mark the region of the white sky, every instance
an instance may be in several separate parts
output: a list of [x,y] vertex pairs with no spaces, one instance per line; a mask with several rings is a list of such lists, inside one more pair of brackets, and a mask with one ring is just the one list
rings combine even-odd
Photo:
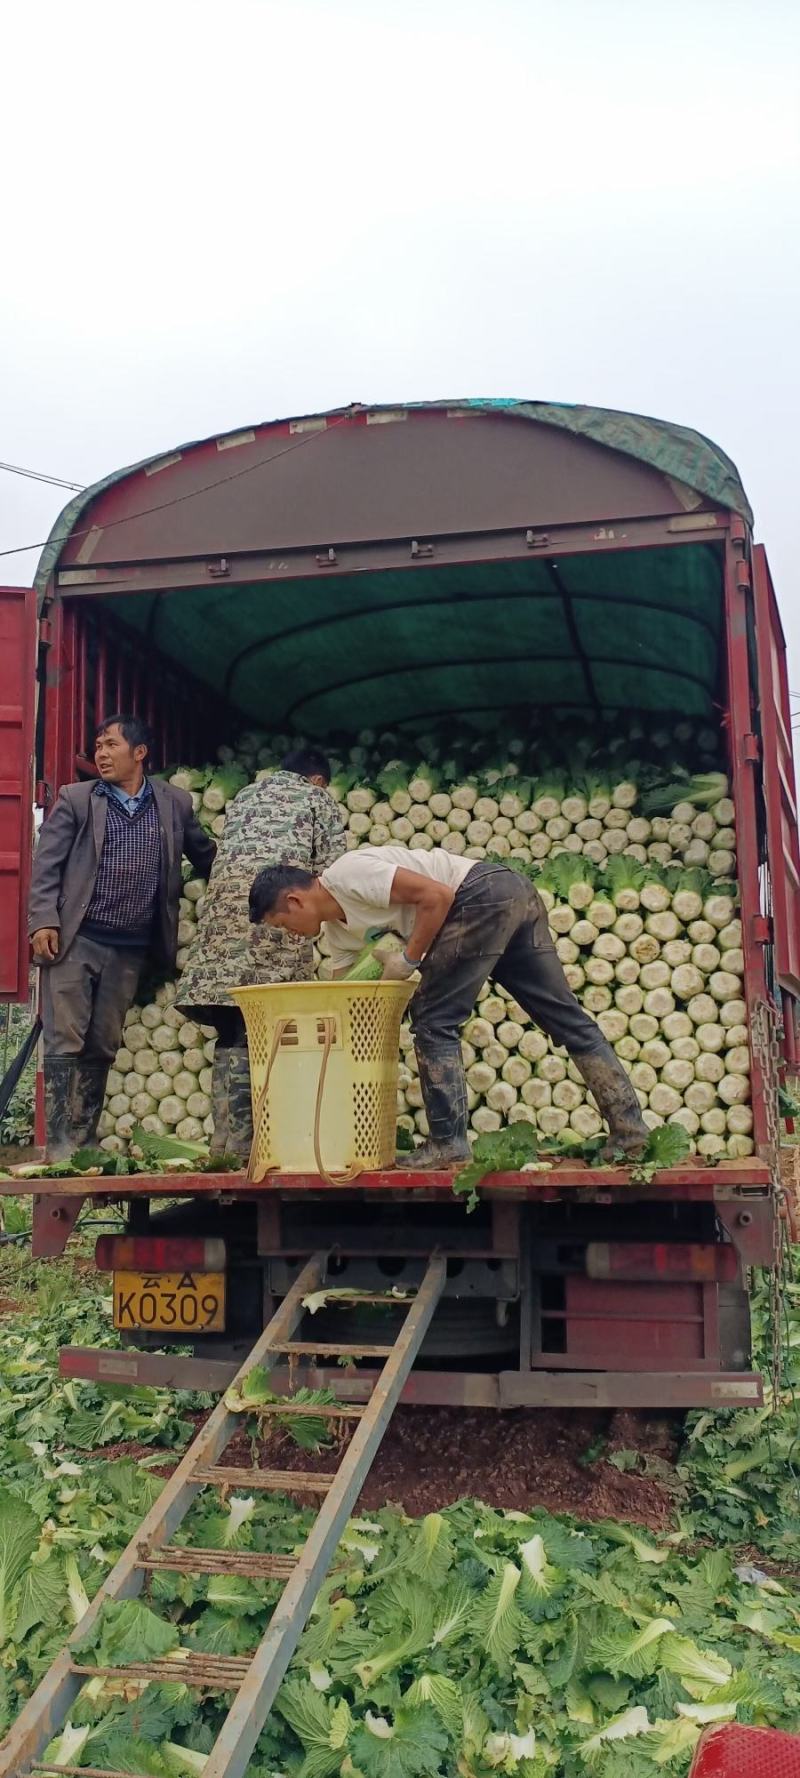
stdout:
[[[795,476],[800,436],[800,7],[795,0],[361,0],[137,0],[136,6],[46,1],[4,12],[0,118],[4,173],[2,207],[0,458],[84,483],[179,442],[259,420],[347,403],[480,395],[542,398],[632,409],[695,426],[719,442],[738,464],[770,556],[790,643],[793,688],[800,693],[800,627]],[[0,473],[0,550],[42,540],[68,495]],[[22,584],[34,573],[38,551],[0,559],[0,580]]]

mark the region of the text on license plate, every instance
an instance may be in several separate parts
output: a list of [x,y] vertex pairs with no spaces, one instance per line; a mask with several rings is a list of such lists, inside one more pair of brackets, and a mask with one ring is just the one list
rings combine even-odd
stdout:
[[143,1329],[165,1332],[215,1332],[225,1330],[225,1274],[221,1272],[163,1272],[157,1273],[115,1272],[113,1286],[113,1325],[120,1330]]

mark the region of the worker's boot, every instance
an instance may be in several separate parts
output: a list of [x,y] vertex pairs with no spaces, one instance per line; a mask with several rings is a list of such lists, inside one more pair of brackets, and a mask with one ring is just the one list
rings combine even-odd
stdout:
[[245,1167],[249,1158],[253,1134],[249,1058],[246,1050],[241,1047],[230,1048],[217,1043],[212,1066],[212,1112],[214,1128],[210,1143],[211,1157],[236,1157]]
[[73,1150],[95,1145],[99,1120],[103,1108],[109,1067],[109,1062],[79,1058],[77,1063],[73,1105]]
[[470,1160],[472,1151],[467,1137],[457,1138],[447,1141],[438,1141],[430,1136],[411,1152],[398,1156],[398,1163],[403,1165],[411,1171],[416,1171],[420,1169],[445,1170]]
[[69,1158],[77,1145],[74,1139],[74,1107],[78,1061],[76,1057],[45,1057],[43,1066],[46,1134],[46,1155],[49,1162],[61,1161]]
[[420,1169],[446,1169],[471,1159],[471,1150],[467,1135],[468,1104],[463,1064],[459,1048],[433,1052],[417,1048],[420,1084],[430,1133],[427,1139],[409,1155],[398,1158],[413,1171]]
[[605,1045],[602,1049],[572,1058],[609,1128],[609,1137],[598,1158],[601,1162],[612,1162],[620,1153],[630,1160],[639,1156],[647,1143],[650,1132],[643,1119],[636,1092],[621,1063],[609,1045]]

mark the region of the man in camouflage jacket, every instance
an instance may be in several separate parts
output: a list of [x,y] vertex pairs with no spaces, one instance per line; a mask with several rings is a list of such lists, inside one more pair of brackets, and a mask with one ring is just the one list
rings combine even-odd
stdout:
[[242,789],[227,807],[224,831],[199,915],[198,928],[179,985],[179,1006],[196,1022],[215,1025],[218,1033],[212,1074],[213,1154],[234,1154],[246,1163],[252,1140],[250,1081],[244,1021],[229,994],[229,988],[309,979],[313,973],[312,943],[266,927],[254,927],[249,920],[249,889],[254,876],[265,864],[292,863],[319,874],[345,851],[344,832],[337,805],[327,792],[331,771],[326,755],[314,748],[301,748],[287,755],[281,770]]

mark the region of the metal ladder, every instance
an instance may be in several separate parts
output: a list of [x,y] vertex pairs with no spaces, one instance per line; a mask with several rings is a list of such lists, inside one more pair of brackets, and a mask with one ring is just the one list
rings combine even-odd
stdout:
[[[325,1475],[223,1466],[220,1460],[243,1419],[219,1402],[96,1595],[90,1607],[0,1745],[0,1778],[70,1778],[122,1778],[106,1767],[53,1767],[41,1759],[46,1747],[63,1726],[86,1679],[109,1675],[149,1682],[174,1682],[236,1695],[204,1768],[204,1778],[242,1778],[320,1587],[426,1333],[445,1283],[446,1260],[434,1254],[393,1344],[366,1348],[370,1355],[385,1359],[381,1374],[365,1406],[293,1406],[289,1396],[275,1406],[275,1413],[359,1420],[337,1470]],[[113,1669],[87,1665],[75,1659],[71,1646],[97,1622],[105,1600],[126,1600],[141,1593],[147,1574],[158,1569],[194,1573],[228,1573],[286,1581],[261,1643],[250,1658],[232,1658],[199,1653],[179,1662],[164,1659]],[[299,1557],[261,1554],[245,1550],[194,1550],[169,1543],[199,1491],[209,1485],[277,1492],[292,1488],[324,1493],[324,1501]],[[328,1256],[321,1252],[308,1261],[237,1374],[237,1383],[256,1365],[307,1353],[310,1343],[291,1340],[304,1314],[304,1298],[324,1283]],[[364,1355],[365,1347],[324,1343],[313,1350],[355,1358]]]

